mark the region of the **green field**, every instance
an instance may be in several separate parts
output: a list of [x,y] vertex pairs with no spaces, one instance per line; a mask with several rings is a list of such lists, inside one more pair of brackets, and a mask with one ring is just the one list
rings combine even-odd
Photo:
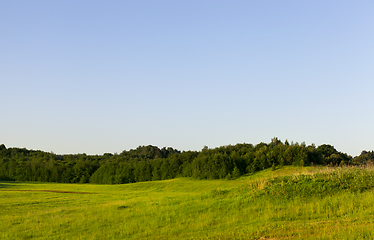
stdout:
[[374,193],[371,188],[374,183],[374,174],[371,168],[327,168],[305,167],[284,167],[273,171],[269,169],[234,180],[196,180],[181,178],[170,180],[117,185],[5,182],[0,182],[0,239],[374,239]]

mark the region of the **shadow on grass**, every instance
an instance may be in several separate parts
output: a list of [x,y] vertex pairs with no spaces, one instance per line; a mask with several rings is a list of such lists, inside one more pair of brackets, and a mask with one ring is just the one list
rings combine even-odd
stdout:
[[88,192],[70,191],[57,190],[39,189],[10,189],[12,188],[20,185],[21,183],[22,182],[6,181],[0,181],[0,191],[10,191],[29,192],[44,192],[59,193],[78,194],[99,194],[95,192]]
[[14,186],[17,182],[11,181],[0,180],[0,189],[5,188],[9,188]]

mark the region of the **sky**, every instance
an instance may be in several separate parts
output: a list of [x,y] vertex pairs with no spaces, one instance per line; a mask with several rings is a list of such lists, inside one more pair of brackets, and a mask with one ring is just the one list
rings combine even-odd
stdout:
[[212,148],[232,144],[270,142],[272,138],[315,145],[330,144],[340,151],[356,157],[363,150],[374,150],[374,1],[354,1],[337,0],[291,1],[223,1],[219,0],[151,1],[140,0],[134,1],[77,1],[17,0],[0,2],[0,142],[7,147],[18,147],[65,154],[85,153],[90,154],[117,153],[144,145],[175,148],[179,150],[200,150],[205,146]]

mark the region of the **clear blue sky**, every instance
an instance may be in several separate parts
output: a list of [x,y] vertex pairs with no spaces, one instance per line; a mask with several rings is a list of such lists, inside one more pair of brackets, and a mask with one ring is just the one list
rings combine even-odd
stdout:
[[17,1],[0,1],[0,142],[9,147],[22,147],[64,154],[73,153],[102,154],[106,152],[120,152],[148,144],[185,150],[201,150],[205,144],[211,148],[228,144],[270,142],[271,138],[320,145],[326,143],[353,156],[359,155],[362,150],[374,150],[374,1],[364,1],[193,1],[75,1]]

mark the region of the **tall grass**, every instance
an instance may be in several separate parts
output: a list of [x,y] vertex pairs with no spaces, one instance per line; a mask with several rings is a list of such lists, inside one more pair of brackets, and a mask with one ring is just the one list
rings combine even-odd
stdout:
[[179,179],[121,185],[92,185],[25,183],[14,183],[6,182],[0,183],[0,239],[258,239],[262,238],[285,239],[373,239],[374,217],[373,169],[369,167],[359,168],[346,167],[342,168],[306,168],[286,167],[274,171],[266,170],[260,173],[234,180],[201,180]]
[[374,187],[374,167],[352,167],[322,168],[318,168],[307,173],[299,174],[294,174],[286,176],[273,177],[254,182],[249,184],[249,188],[256,191],[252,192],[256,195],[264,194],[269,196],[273,195],[274,196],[283,198],[302,197],[323,197],[330,196],[339,192],[346,191],[353,193],[359,193],[370,190]]

